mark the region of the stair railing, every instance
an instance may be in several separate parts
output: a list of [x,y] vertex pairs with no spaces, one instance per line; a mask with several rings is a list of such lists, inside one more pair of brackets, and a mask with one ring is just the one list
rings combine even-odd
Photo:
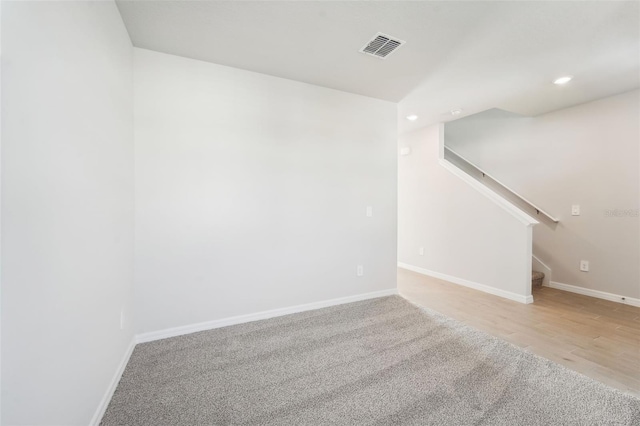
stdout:
[[[446,146],[444,146],[445,159],[449,160],[451,163],[455,164],[461,161],[465,167],[472,169],[476,174],[476,176],[470,173],[469,174],[482,182],[488,178],[495,185],[486,185],[490,187],[497,185],[500,193],[501,192],[509,198],[515,198],[519,201],[517,204],[523,204],[531,210],[536,212],[537,215],[541,215],[552,222],[556,224],[560,221],[559,220],[547,212],[506,185],[490,175],[450,148]],[[508,194],[504,194],[505,191]]]

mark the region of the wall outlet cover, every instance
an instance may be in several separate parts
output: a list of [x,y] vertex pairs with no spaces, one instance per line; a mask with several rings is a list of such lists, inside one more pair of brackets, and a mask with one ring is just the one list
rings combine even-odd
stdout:
[[585,260],[581,260],[580,263],[580,271],[587,272],[589,271],[589,262]]

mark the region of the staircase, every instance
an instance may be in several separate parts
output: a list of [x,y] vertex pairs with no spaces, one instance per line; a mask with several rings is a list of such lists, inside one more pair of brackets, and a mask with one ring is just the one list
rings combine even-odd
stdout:
[[[448,161],[467,174],[483,184],[495,192],[522,211],[537,219],[541,220],[554,229],[560,220],[548,213],[488,174],[460,155],[446,146],[444,146],[444,159]],[[531,279],[532,289],[540,288],[545,277],[545,273],[533,269]]]
[[545,275],[543,272],[533,270],[532,273],[532,289],[536,288],[540,288],[542,285]]

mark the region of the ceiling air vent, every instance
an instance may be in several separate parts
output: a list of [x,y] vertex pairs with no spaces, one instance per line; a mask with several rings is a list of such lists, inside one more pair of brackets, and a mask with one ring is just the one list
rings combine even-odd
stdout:
[[360,49],[360,52],[383,59],[387,57],[406,42],[382,33],[377,33],[367,44]]

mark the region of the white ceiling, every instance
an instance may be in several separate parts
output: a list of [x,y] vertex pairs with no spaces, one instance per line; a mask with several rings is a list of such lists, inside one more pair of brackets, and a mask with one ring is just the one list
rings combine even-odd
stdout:
[[[495,107],[526,115],[535,115],[640,87],[640,11],[638,2],[484,2],[429,1],[425,2],[317,1],[118,1],[118,7],[135,46],[300,81],[399,103],[400,132],[453,118],[446,112],[455,107],[463,108],[464,115]],[[357,51],[379,31],[408,42],[383,61]],[[572,74],[576,78],[565,87],[554,86],[550,81],[565,74]],[[421,117],[413,123],[403,119],[410,113]]]

